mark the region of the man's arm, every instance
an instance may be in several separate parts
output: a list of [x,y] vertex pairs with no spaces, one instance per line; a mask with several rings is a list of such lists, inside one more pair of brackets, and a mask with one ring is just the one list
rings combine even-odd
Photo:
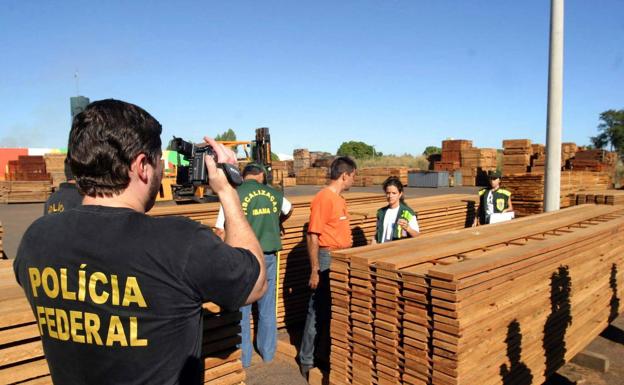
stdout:
[[[241,204],[237,192],[229,183],[222,169],[218,168],[212,157],[206,154],[205,159],[209,177],[209,184],[214,193],[217,194],[222,205],[225,219],[225,243],[233,247],[248,249],[256,258],[260,266],[260,272],[257,280],[246,302],[248,304],[257,301],[265,292],[267,288],[264,255],[260,245],[247,220],[242,211]],[[210,138],[204,138],[206,142],[212,146],[218,158],[220,163],[230,163],[235,164],[236,158],[230,150],[229,154],[224,147]]]
[[318,285],[319,281],[319,274],[320,266],[318,257],[319,249],[319,235],[315,233],[308,233],[306,236],[307,244],[307,248],[310,261],[311,272],[310,273],[309,285],[311,289],[316,289]]

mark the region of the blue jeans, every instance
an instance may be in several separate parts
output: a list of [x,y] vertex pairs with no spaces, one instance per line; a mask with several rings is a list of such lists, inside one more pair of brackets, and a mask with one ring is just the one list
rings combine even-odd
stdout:
[[[273,359],[276,349],[277,337],[276,314],[276,254],[264,254],[266,270],[267,284],[267,292],[257,301],[258,313],[258,319],[255,325],[256,333],[256,343],[259,352],[265,362],[269,362]],[[253,346],[250,329],[251,308],[252,304],[241,307],[242,318],[240,322],[241,332],[242,363],[245,368],[250,367],[253,350]]]
[[304,328],[301,346],[299,353],[299,361],[301,365],[305,365],[314,366],[315,352],[318,357],[329,357],[330,339],[331,303],[329,275],[330,270],[331,258],[328,250],[319,250],[319,283],[316,289],[313,291],[309,301],[307,316]]

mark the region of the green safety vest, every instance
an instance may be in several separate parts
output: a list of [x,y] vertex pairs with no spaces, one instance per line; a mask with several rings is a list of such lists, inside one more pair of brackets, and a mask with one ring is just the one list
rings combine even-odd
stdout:
[[[498,188],[492,192],[493,198],[493,207],[494,213],[500,213],[509,207],[509,202],[511,195],[510,191],[502,188]],[[489,219],[486,215],[487,203],[487,196],[490,189],[481,189],[479,192],[480,203],[479,208],[479,217],[480,223],[484,224],[489,223]]]
[[[384,227],[383,229],[385,215],[389,207],[387,206],[382,208],[377,211],[376,238],[377,243],[381,243],[383,239]],[[417,217],[417,213],[404,203],[400,201],[399,206],[399,211],[396,219],[395,224],[396,225],[400,219],[404,219],[409,222],[413,217]],[[393,235],[393,240],[396,240],[404,238],[402,234],[402,228],[397,225]]]
[[240,198],[243,211],[251,227],[259,241],[264,252],[271,252],[281,250],[282,246],[280,232],[280,218],[283,200],[283,194],[269,186],[261,184],[254,180],[246,180],[236,189]]

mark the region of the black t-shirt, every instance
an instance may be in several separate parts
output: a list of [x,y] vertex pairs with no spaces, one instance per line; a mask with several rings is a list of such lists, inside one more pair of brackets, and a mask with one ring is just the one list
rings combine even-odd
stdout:
[[74,183],[61,183],[58,190],[53,193],[47,200],[44,205],[44,215],[62,212],[81,205],[82,203],[83,197]]
[[185,218],[175,217],[153,218],[129,209],[98,206],[80,206],[73,210],[41,217],[28,228],[20,244],[14,266],[17,279],[24,289],[39,324],[45,353],[55,384],[195,384],[201,381],[201,303],[211,301],[227,309],[238,309],[250,294],[259,274],[259,266],[251,251],[231,247],[220,240],[206,227]]

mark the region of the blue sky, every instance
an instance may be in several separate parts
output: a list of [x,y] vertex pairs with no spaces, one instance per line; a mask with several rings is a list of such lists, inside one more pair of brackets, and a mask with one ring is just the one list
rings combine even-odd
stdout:
[[[240,140],[252,140],[255,127],[270,126],[274,152],[290,153],[296,148],[334,152],[343,141],[361,139],[385,153],[421,153],[427,145],[438,145],[445,138],[471,139],[477,147],[501,147],[502,139],[529,138],[538,143],[545,143],[550,0],[533,0],[287,1],[55,1],[0,0],[0,147],[65,147],[70,124],[69,97],[76,95],[75,70],[79,71],[79,92],[93,100],[113,97],[141,105],[163,124],[163,142],[175,134],[193,141],[234,128]],[[585,145],[596,132],[600,111],[624,108],[624,4],[622,0],[567,0],[565,8],[563,140]]]

